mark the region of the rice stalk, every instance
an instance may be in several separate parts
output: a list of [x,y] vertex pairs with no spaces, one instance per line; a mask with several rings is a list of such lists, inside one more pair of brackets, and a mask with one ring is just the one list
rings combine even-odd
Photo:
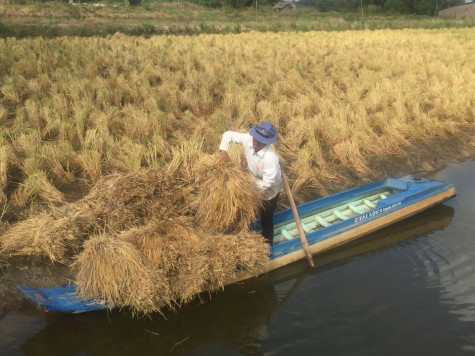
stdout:
[[15,138],[13,140],[12,146],[15,151],[19,156],[30,157],[37,155],[40,145],[42,140],[40,131],[36,130],[27,131],[21,134]]
[[[69,259],[71,251],[77,251],[83,240],[82,251],[76,258],[73,266],[81,297],[105,300],[113,305],[130,307],[134,313],[146,313],[159,312],[165,306],[180,306],[192,300],[203,291],[220,289],[240,269],[255,271],[263,266],[268,259],[268,246],[260,234],[243,232],[238,235],[210,235],[194,226],[194,222],[180,211],[183,199],[178,192],[171,189],[166,171],[148,170],[124,175],[109,176],[94,187],[88,195],[81,201],[56,210],[56,216],[49,214],[40,215],[16,226],[2,238],[3,251],[21,254],[44,254],[54,261],[64,262]],[[119,235],[114,231],[123,231]],[[100,230],[105,232],[95,235]],[[92,236],[87,240],[88,233]]]
[[87,130],[81,150],[75,155],[74,160],[75,164],[86,178],[91,182],[94,183],[98,181],[102,178],[103,174],[102,162],[105,143],[105,139],[100,133],[99,129],[91,129]]
[[[9,156],[10,156],[12,152],[11,147],[8,143],[4,142],[1,142],[4,140],[0,140],[0,192],[4,193],[3,192],[3,191],[6,187],[8,182],[8,176],[7,176],[9,164]],[[2,202],[2,198],[0,196],[0,203]]]
[[17,206],[24,207],[28,204],[35,203],[46,203],[49,207],[53,208],[55,204],[64,202],[64,195],[52,184],[43,171],[36,171],[36,172],[28,175],[23,182],[21,182],[11,197],[12,200]]
[[126,137],[132,140],[142,142],[148,141],[157,129],[156,119],[148,114],[147,112],[140,110],[136,107],[129,105],[124,108],[121,113],[121,116],[123,116],[124,126],[124,132]]
[[78,136],[78,133],[76,129],[76,124],[73,118],[68,116],[61,116],[59,123],[58,141],[64,141],[69,143],[73,148],[77,149],[82,146],[83,138]]
[[133,142],[128,137],[122,137],[120,141],[115,145],[108,150],[105,158],[107,162],[105,163],[112,167],[116,170],[124,172],[130,172],[137,171],[141,169],[143,164],[144,158],[146,154],[146,148],[142,144]]
[[325,167],[315,167],[315,163],[313,162],[311,150],[306,149],[299,152],[296,160],[293,160],[291,166],[291,171],[296,172],[295,177],[292,184],[292,191],[296,193],[300,192],[305,189],[311,190],[314,189],[319,189],[323,188],[323,187],[320,181],[323,176],[328,179],[326,176],[326,172]]
[[61,117],[66,118],[71,116],[71,112],[70,101],[62,91],[60,85],[55,83],[57,91],[57,92],[53,91],[53,93],[50,97],[49,99],[51,104],[51,106],[55,108],[55,112],[57,112]]
[[179,305],[185,304],[205,290],[214,291],[223,288],[226,282],[233,278],[237,270],[246,270],[250,272],[257,272],[267,263],[269,250],[264,238],[256,233],[243,232],[239,234],[222,235],[224,234],[210,235],[196,228],[191,228],[190,222],[178,219],[165,221],[154,221],[141,228],[132,229],[120,235],[120,237],[134,243],[144,255],[149,263],[159,269],[164,275],[170,287],[171,297],[174,304]]
[[359,151],[358,145],[354,140],[348,141],[346,140],[333,146],[332,151],[332,157],[339,162],[345,166],[349,166],[353,168],[358,172],[362,173],[366,173],[370,170],[365,163],[365,159],[364,158]]
[[214,291],[222,289],[235,275],[237,271],[245,270],[249,272],[258,274],[265,267],[269,260],[269,250],[268,245],[264,238],[256,232],[243,231],[231,234],[207,235],[205,240],[207,247],[208,273],[206,290]]
[[0,90],[6,103],[13,105],[21,103],[22,99],[22,83],[23,81],[21,75],[18,75],[13,77],[9,76],[3,80],[3,84]]
[[178,215],[184,215],[189,209],[185,203],[185,197],[188,193],[188,187],[173,184],[173,180],[162,170],[143,170],[122,175],[116,174],[107,176],[93,187],[83,201],[95,211],[106,228],[118,231],[144,225],[151,219],[166,219]]
[[4,105],[0,105],[0,123],[3,124],[4,124],[8,116],[8,109],[3,106]]
[[147,146],[143,158],[147,167],[153,169],[159,168],[165,165],[165,162],[170,159],[170,154],[168,145],[165,139],[159,134],[155,133],[152,137],[151,141],[147,143]]
[[138,227],[134,227],[120,233],[119,238],[132,243],[142,252],[148,264],[153,268],[160,268],[165,271],[173,269],[173,262],[167,260],[164,251],[167,247],[167,236],[164,230],[160,225],[164,223],[153,219],[145,225]]
[[99,181],[103,177],[102,166],[102,153],[92,149],[90,150],[84,150],[74,155],[73,159],[75,167],[76,166],[80,168],[78,169],[82,172],[82,176],[87,179],[87,181],[93,184]]
[[202,149],[204,138],[194,134],[191,138],[179,137],[179,144],[171,148],[172,159],[167,168],[168,174],[172,176],[177,175],[188,181],[193,181],[193,167],[202,155]]
[[209,267],[209,260],[205,253],[205,244],[204,237],[199,235],[193,230],[181,224],[167,224],[164,229],[166,233],[166,248],[163,252],[163,265],[166,266],[165,272],[169,282],[172,299],[177,306],[187,303],[203,291],[206,285],[207,272]]
[[28,118],[28,122],[33,125],[34,128],[40,131],[41,131],[44,125],[44,123],[42,117],[40,113],[40,107],[39,103],[35,100],[27,99],[24,104],[24,109],[26,113],[26,117]]
[[70,169],[70,161],[73,155],[73,149],[67,142],[54,145],[49,144],[41,146],[40,151],[42,165],[47,172],[53,177],[52,179],[57,182],[64,183],[73,182],[75,179],[73,172]]
[[[50,107],[49,105],[43,105],[40,109],[41,116],[45,123],[43,128],[41,132],[42,137],[48,139],[57,139],[60,134],[61,126],[61,119],[59,115],[55,112],[54,107]],[[64,136],[63,141],[64,143]],[[60,141],[62,140],[57,140]]]
[[258,102],[257,101],[256,108],[257,114],[260,119],[260,121],[271,121],[274,116],[276,116],[274,110],[274,105],[268,101],[266,100],[262,100]]

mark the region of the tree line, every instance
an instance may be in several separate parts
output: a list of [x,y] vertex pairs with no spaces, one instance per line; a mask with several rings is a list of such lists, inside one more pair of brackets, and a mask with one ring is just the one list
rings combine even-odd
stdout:
[[319,11],[356,11],[361,10],[361,6],[365,9],[370,9],[376,11],[399,14],[406,14],[427,15],[432,16],[436,15],[439,10],[449,7],[465,3],[465,0],[302,0],[298,3],[316,6]]
[[[374,13],[407,14],[424,15],[435,16],[439,10],[449,7],[465,3],[465,0],[299,0],[295,2],[301,6],[311,6],[316,7],[318,11],[325,12],[337,11],[338,12],[352,12],[361,11],[362,6],[364,11],[370,11]],[[151,3],[168,2],[182,2],[187,1],[191,3],[203,6],[217,8],[221,7],[242,8],[255,6],[256,0],[117,0],[105,0],[110,3],[127,2],[132,6],[141,5],[149,6]],[[291,1],[289,0],[257,0],[259,5],[274,5],[280,1]],[[80,0],[83,2],[95,2],[98,0]]]
[[[361,11],[361,6],[365,10],[370,10],[373,12],[379,12],[399,14],[406,14],[427,15],[432,16],[436,15],[439,10],[449,7],[465,3],[465,0],[298,0],[297,3],[302,6],[315,6],[318,10],[323,12],[338,11]],[[189,0],[190,2],[201,5],[215,7],[220,7],[224,5],[230,6],[234,8],[239,8],[251,6],[255,5],[255,0]],[[258,0],[259,4],[275,5],[279,0]]]

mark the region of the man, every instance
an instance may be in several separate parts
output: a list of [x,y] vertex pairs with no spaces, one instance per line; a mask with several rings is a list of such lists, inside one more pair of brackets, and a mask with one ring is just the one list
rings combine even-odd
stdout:
[[273,215],[278,199],[279,195],[282,190],[282,177],[279,159],[271,144],[277,140],[278,134],[277,130],[271,122],[261,122],[260,124],[252,126],[249,133],[240,133],[232,131],[228,131],[223,134],[219,148],[221,152],[219,161],[225,161],[229,159],[228,152],[229,143],[241,144],[243,146],[249,169],[256,181],[257,186],[261,192],[263,201],[263,206],[260,213],[262,228],[262,234],[271,246],[273,243]]

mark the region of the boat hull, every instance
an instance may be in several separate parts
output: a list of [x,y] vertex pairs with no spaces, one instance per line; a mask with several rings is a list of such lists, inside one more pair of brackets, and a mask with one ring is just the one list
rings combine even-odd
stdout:
[[[443,202],[455,196],[457,192],[453,186],[434,195],[415,203],[369,221],[353,228],[331,236],[319,241],[309,242],[309,248],[312,255],[322,253],[336,248],[350,242],[390,225],[419,213]],[[297,250],[272,258],[269,262],[263,269],[256,273],[240,272],[233,279],[228,281],[226,285],[236,283],[285,266],[295,262],[307,258],[302,248],[295,249]],[[378,210],[376,209],[368,214]]]

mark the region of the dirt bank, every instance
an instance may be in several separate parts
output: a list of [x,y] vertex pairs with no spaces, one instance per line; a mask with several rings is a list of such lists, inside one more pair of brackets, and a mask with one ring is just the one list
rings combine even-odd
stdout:
[[[326,192],[332,193],[356,186],[388,177],[410,173],[426,176],[444,168],[449,164],[470,160],[475,160],[475,148],[472,143],[475,135],[475,128],[447,138],[439,137],[429,142],[417,144],[406,148],[404,156],[398,157],[391,156],[379,157],[372,157],[368,159],[369,173],[363,176],[351,171],[342,171],[346,179],[345,184],[328,182],[324,184]],[[40,287],[46,287],[68,283],[72,278],[69,267],[59,264],[53,264],[48,260],[42,257],[0,256],[0,319],[10,311],[16,308],[20,305],[23,298],[16,288],[17,285],[28,285]],[[316,196],[324,194],[321,192],[309,192],[305,195],[301,195],[296,199],[299,203],[309,199],[311,195]],[[280,205],[285,207],[285,197]]]

